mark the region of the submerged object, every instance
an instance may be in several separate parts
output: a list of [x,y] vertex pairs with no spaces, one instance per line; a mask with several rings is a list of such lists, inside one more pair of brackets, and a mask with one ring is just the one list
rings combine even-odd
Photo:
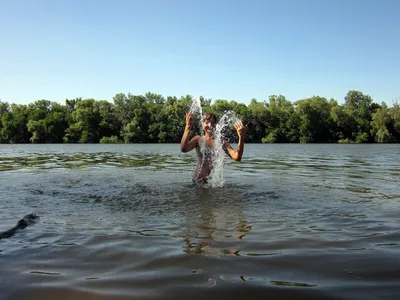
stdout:
[[32,213],[32,214],[25,215],[22,219],[18,221],[17,225],[6,231],[0,233],[0,239],[7,238],[9,238],[15,234],[17,230],[26,228],[28,226],[35,223],[39,218],[36,214]]

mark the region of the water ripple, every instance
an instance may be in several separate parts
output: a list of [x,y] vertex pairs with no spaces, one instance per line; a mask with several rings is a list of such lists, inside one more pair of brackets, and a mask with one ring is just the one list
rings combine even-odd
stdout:
[[[25,214],[35,212],[40,218],[40,222],[17,232],[13,237],[0,240],[0,288],[4,297],[10,299],[72,298],[77,299],[205,299],[242,299],[250,294],[252,298],[293,299],[397,299],[400,294],[400,231],[398,178],[400,173],[399,147],[389,145],[385,148],[365,145],[356,146],[318,145],[246,145],[244,159],[240,163],[227,160],[224,166],[225,185],[217,188],[199,187],[190,183],[195,161],[194,153],[180,154],[178,145],[13,145],[3,146],[0,157],[0,218],[0,231],[10,229]],[[387,154],[382,158],[383,148]]]

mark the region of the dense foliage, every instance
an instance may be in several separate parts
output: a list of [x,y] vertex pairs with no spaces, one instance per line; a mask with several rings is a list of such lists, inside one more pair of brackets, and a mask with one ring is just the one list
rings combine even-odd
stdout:
[[[144,95],[120,94],[115,95],[112,103],[105,100],[83,99],[79,98],[65,101],[65,104],[40,99],[28,105],[12,104],[0,101],[0,143],[132,143],[147,142],[174,143],[180,141],[185,124],[185,113],[189,111],[192,101],[191,96],[165,98],[161,95],[150,93]],[[247,105],[233,101],[221,100],[212,101],[201,97],[203,112],[208,111],[214,112],[219,118],[225,111],[233,111],[247,125],[246,142],[281,143],[363,143],[370,142],[387,143],[400,143],[400,108],[398,103],[394,103],[392,107],[388,107],[386,103],[376,104],[371,97],[358,91],[349,91],[345,97],[343,105],[335,100],[317,96],[292,102],[281,95],[271,95],[267,101],[258,101],[254,99]]]

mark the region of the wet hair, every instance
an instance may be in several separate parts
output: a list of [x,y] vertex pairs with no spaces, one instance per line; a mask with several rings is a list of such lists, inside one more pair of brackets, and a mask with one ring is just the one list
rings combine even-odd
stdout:
[[203,122],[206,121],[208,121],[215,124],[216,122],[217,124],[217,120],[216,115],[210,112],[208,112],[204,114],[203,117]]

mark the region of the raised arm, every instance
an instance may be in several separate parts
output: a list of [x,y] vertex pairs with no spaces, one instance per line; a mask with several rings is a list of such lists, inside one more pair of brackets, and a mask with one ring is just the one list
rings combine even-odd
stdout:
[[238,144],[237,150],[236,150],[225,140],[223,144],[223,148],[228,155],[234,160],[237,161],[241,161],[242,156],[244,151],[244,133],[245,127],[244,127],[242,122],[238,120],[235,124],[235,128],[237,131],[239,139]]
[[195,148],[198,142],[199,136],[196,136],[191,139],[189,139],[189,136],[193,120],[193,116],[191,114],[187,113],[186,114],[186,124],[183,135],[181,139],[181,150],[182,152],[186,152],[190,151]]

